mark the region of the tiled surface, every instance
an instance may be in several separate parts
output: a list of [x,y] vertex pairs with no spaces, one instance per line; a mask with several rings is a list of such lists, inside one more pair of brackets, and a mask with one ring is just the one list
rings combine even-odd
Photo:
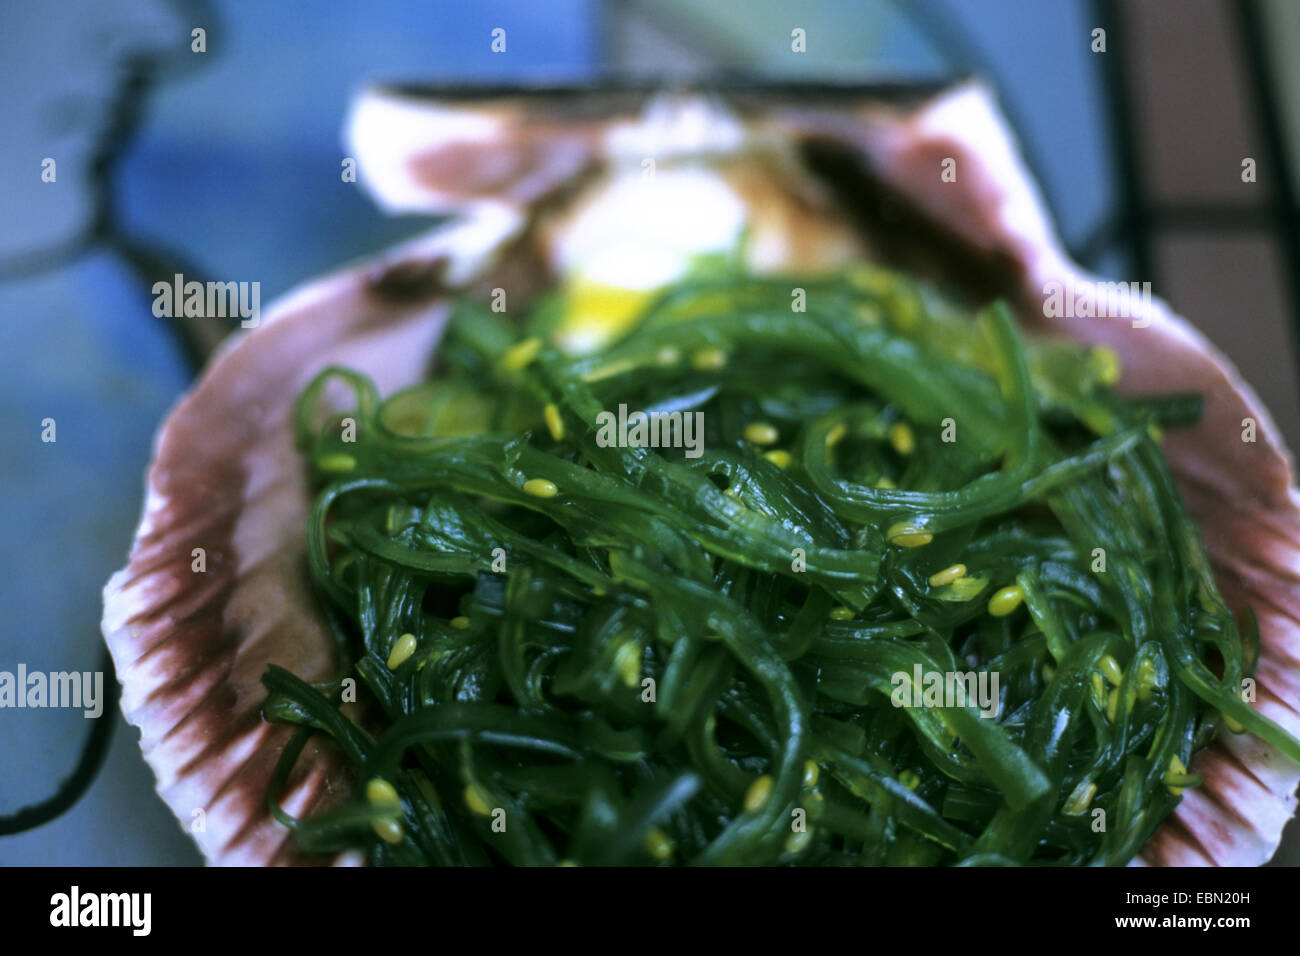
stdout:
[[1289,373],[1287,362],[1295,347],[1286,300],[1284,266],[1275,243],[1265,233],[1231,234],[1181,231],[1159,235],[1156,245],[1156,263],[1161,277],[1160,294],[1197,325],[1231,359],[1255,390],[1297,448],[1295,437],[1300,430],[1300,393],[1295,375]]
[[[1143,183],[1151,208],[1154,277],[1156,291],[1211,338],[1230,357],[1261,396],[1292,447],[1300,447],[1300,397],[1296,385],[1296,352],[1287,261],[1268,214],[1251,215],[1279,197],[1279,170],[1263,141],[1246,71],[1238,23],[1230,4],[1217,0],[1152,0],[1123,7],[1131,41],[1125,46],[1135,92],[1135,118],[1140,137]],[[1256,182],[1242,181],[1242,159],[1256,159]],[[1163,209],[1187,209],[1182,215],[1163,216]]]
[[1134,80],[1134,97],[1144,135],[1141,156],[1143,173],[1152,201],[1262,205],[1273,200],[1273,179],[1265,169],[1253,185],[1241,182],[1242,158],[1261,158],[1262,148],[1249,97],[1249,87],[1231,5],[1220,0],[1151,0],[1120,5],[1130,39],[1125,48]]

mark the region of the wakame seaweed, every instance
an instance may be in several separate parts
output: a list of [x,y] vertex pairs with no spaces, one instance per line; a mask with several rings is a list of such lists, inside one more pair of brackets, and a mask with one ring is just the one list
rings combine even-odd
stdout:
[[[1220,729],[1252,732],[1299,760],[1300,744],[1245,703],[1239,689],[1253,670],[1253,618],[1239,626],[1223,603],[1159,449],[1160,429],[1196,420],[1197,396],[1118,397],[1118,361],[1108,350],[1021,338],[999,303],[973,316],[926,285],[865,264],[824,277],[762,278],[713,269],[649,299],[632,328],[591,354],[569,355],[550,344],[564,317],[564,293],[551,295],[518,324],[469,299],[454,308],[434,379],[382,400],[367,378],[342,368],[324,370],[302,394],[295,421],[317,493],[308,528],[310,572],[342,659],[337,680],[311,685],[275,666],[266,673],[268,718],[302,725],[278,768],[270,805],[306,851],[364,850],[375,864],[1126,864],[1198,779],[1185,767]],[[356,775],[356,802],[298,820],[279,807],[278,794],[311,733],[328,734]]]

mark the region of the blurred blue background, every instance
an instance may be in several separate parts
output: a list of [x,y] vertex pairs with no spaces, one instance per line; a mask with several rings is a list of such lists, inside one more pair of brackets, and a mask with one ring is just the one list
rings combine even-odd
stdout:
[[[444,2],[83,0],[7,0],[0,36],[0,135],[0,320],[0,531],[5,560],[0,669],[87,670],[98,666],[101,587],[123,562],[139,510],[153,430],[192,377],[186,342],[150,313],[149,277],[176,271],[261,284],[264,303],[297,283],[428,228],[422,217],[385,218],[340,175],[342,121],[351,95],[368,80],[474,81],[591,80],[612,74],[690,76],[722,68],[766,76],[815,78],[944,77],[976,70],[992,74],[1069,244],[1088,264],[1122,279],[1161,276],[1177,289],[1179,257],[1162,245],[1159,191],[1134,187],[1171,180],[1131,162],[1150,153],[1125,110],[1149,110],[1159,79],[1142,86],[1150,44],[1118,71],[1089,49],[1093,26],[1159,32],[1161,21],[1123,20],[1112,4],[1090,0],[945,0],[897,4],[876,0],[829,0],[819,3],[580,0]],[[0,864],[193,864],[200,857],[156,795],[133,731],[115,709],[103,718],[117,723],[103,771],[72,811],[33,831],[0,839]],[[78,712],[5,710],[0,716],[0,815],[42,800],[72,771],[89,724]],[[1296,443],[1300,411],[1295,392],[1286,243],[1267,207],[1259,207],[1252,236],[1276,267],[1253,283],[1273,281],[1271,330],[1226,343]],[[1179,0],[1178,18],[1226,16],[1214,0]],[[1241,148],[1285,145],[1287,131],[1251,123],[1242,134],[1262,138]],[[1280,72],[1275,115],[1285,124],[1299,84]],[[1242,57],[1235,53],[1197,68],[1240,72]],[[807,30],[808,53],[790,53],[790,29]],[[508,53],[490,52],[490,31],[507,28]],[[40,442],[41,419],[57,420],[57,443]],[[41,182],[41,161],[56,158],[57,182]],[[1263,14],[1287,21],[1285,4],[1260,3]],[[190,50],[194,28],[206,30],[206,53]],[[1118,80],[1131,105],[1116,112]],[[1236,90],[1247,98],[1251,79],[1238,77]],[[1286,200],[1285,189],[1269,188],[1265,198]]]

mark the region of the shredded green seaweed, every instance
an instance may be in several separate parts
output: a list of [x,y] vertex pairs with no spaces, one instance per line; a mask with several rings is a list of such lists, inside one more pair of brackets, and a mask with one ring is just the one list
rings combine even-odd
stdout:
[[[363,849],[374,864],[1119,865],[1131,860],[1198,778],[1185,768],[1226,722],[1300,760],[1300,744],[1248,705],[1240,690],[1255,664],[1216,588],[1198,532],[1185,514],[1154,436],[1198,417],[1197,396],[1117,397],[1114,355],[1061,342],[1023,341],[1000,303],[973,317],[926,285],[865,265],[825,277],[759,278],[716,269],[659,294],[631,330],[591,355],[571,356],[548,344],[565,302],[553,295],[519,326],[468,299],[451,316],[436,378],[382,400],[368,378],[338,367],[323,371],[300,398],[295,421],[317,493],[308,531],[310,572],[340,653],[339,678],[312,685],[275,666],[266,673],[268,718],[303,726],[279,764],[270,804],[307,852]],[[356,802],[298,820],[277,802],[308,735],[330,736],[357,777]],[[610,424],[624,405],[628,430]]]

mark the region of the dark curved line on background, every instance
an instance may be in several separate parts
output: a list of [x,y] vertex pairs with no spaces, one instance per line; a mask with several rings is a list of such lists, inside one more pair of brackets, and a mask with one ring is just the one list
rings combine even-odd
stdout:
[[[112,172],[122,152],[137,132],[144,113],[143,104],[160,80],[182,77],[201,66],[201,61],[194,61],[189,54],[148,54],[134,53],[117,61],[122,73],[109,108],[109,119],[90,158],[87,190],[92,210],[90,225],[83,233],[53,247],[33,250],[0,261],[0,281],[22,278],[65,266],[98,242],[111,242],[116,235],[111,185]],[[204,24],[210,33],[219,31],[221,24],[213,4],[207,0],[169,0],[169,4],[195,25]]]
[[142,114],[141,104],[155,84],[156,64],[146,57],[130,57],[120,62],[124,74],[110,108],[110,117],[89,161],[87,191],[91,207],[90,224],[85,231],[54,248],[36,249],[0,261],[0,281],[31,276],[64,267],[98,243],[110,240],[115,231],[113,224],[113,203],[110,197],[109,179],[120,153],[133,137],[139,125]]
[[120,690],[111,657],[106,649],[101,651],[100,668],[105,676],[105,697],[101,714],[94,723],[81,748],[77,763],[72,772],[60,785],[52,796],[38,803],[0,817],[0,836],[12,835],[36,828],[64,814],[76,804],[95,780],[107,754],[117,716],[117,710]]
[[[91,227],[54,250],[35,251],[0,263],[0,281],[24,277],[65,266],[99,242],[123,256],[139,278],[146,280],[159,267],[173,268],[180,258],[124,235],[117,229],[111,182],[121,154],[137,132],[144,115],[144,103],[160,77],[188,72],[188,67],[175,68],[182,58],[136,55],[121,61],[125,76],[117,89],[110,120],[90,162]],[[0,817],[0,838],[34,829],[63,815],[76,805],[93,784],[103,766],[113,735],[121,689],[108,647],[100,647],[100,670],[104,673],[106,689],[103,709],[81,746],[74,769],[49,798]],[[177,337],[188,366],[197,373],[211,347],[188,326],[173,322],[165,326],[170,335]],[[173,4],[189,13],[193,23],[204,22],[209,29],[220,26],[214,8],[207,0],[173,0]],[[197,278],[198,269],[186,271]]]

